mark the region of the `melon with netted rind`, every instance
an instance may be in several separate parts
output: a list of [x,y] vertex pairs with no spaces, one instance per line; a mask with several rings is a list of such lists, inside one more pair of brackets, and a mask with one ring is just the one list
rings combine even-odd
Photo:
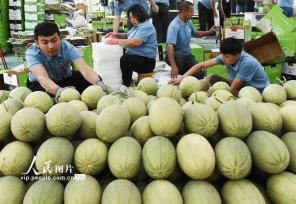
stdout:
[[135,177],[139,171],[141,163],[142,151],[141,146],[137,140],[131,137],[122,137],[114,142],[111,146],[108,153],[108,165],[110,170],[115,177],[123,179],[129,179]]
[[107,94],[102,90],[101,86],[93,85],[88,87],[82,92],[81,97],[81,101],[83,101],[88,107],[91,110],[95,109],[97,106],[97,104],[100,99],[101,98]]
[[108,150],[105,144],[99,140],[94,138],[92,138],[86,140],[79,144],[75,151],[74,158],[74,163],[77,170],[81,173],[92,175],[95,175],[101,172],[106,166],[107,162]]
[[286,82],[285,82],[283,86],[283,87],[285,90],[287,94],[287,98],[291,100],[296,100],[296,80],[290,80]]
[[0,143],[4,141],[10,136],[11,132],[10,127],[12,116],[9,112],[0,111],[0,116],[1,114],[0,121]]
[[23,182],[22,180],[17,177],[11,176],[6,176],[1,178],[0,179],[0,190],[1,194],[0,199],[0,203],[5,204],[21,204],[23,203],[23,199],[25,195],[26,191],[26,186]]
[[289,132],[285,134],[284,134],[281,139],[285,144],[287,147],[290,154],[290,159],[289,170],[294,173],[296,173],[296,132]]
[[16,88],[12,90],[9,94],[9,97],[16,99],[18,99],[22,101],[24,101],[27,96],[31,93],[33,92],[28,88],[26,87],[16,87]]
[[252,129],[252,116],[250,112],[247,107],[243,106],[239,103],[235,101],[224,102],[219,108],[218,111],[220,126],[225,135],[242,139],[249,135]]
[[143,148],[143,153],[142,153],[144,168],[146,172],[151,178],[156,179],[165,179],[169,177],[174,171],[175,170],[177,161],[175,148],[171,141],[168,139],[164,137],[160,136],[157,136],[150,138],[145,144]]
[[46,124],[47,128],[52,135],[57,136],[71,136],[75,134],[80,127],[81,125],[82,119],[79,111],[72,105],[68,103],[58,103],[51,108],[46,115]]
[[177,88],[179,87],[170,84],[169,85],[165,85],[159,88],[159,90],[157,92],[157,97],[160,98],[165,97],[169,97],[176,100],[179,104],[179,102],[181,98],[181,91]]
[[183,204],[183,200],[181,194],[175,185],[168,181],[164,180],[154,180],[148,184],[144,190],[143,195],[143,204]]
[[206,181],[190,181],[183,187],[182,192],[182,196],[185,204],[222,204],[221,198],[218,192],[214,186],[210,183]]
[[9,91],[5,90],[0,90],[0,104],[4,101],[8,99],[9,95]]
[[184,123],[186,128],[189,133],[196,133],[201,135],[205,137],[209,137],[215,134],[216,131],[218,130],[219,124],[218,114],[210,107],[204,104],[194,104],[185,110],[184,117]]
[[12,117],[11,124],[11,130],[15,138],[21,141],[26,142],[32,142],[37,140],[41,138],[45,131],[45,117],[43,112],[36,108],[27,107],[20,110]]
[[4,102],[0,104],[0,111],[3,111],[8,112],[12,115],[13,115],[18,111],[23,108],[23,104],[22,103],[19,99],[8,98],[8,99],[4,101]]
[[241,89],[240,90],[238,94],[238,97],[241,98],[249,98],[256,102],[262,102],[262,97],[260,92],[255,88],[251,86],[246,86]]
[[287,94],[284,88],[281,86],[277,84],[270,84],[263,90],[262,94],[264,102],[273,103],[279,105],[283,103],[283,102],[287,100]]
[[85,175],[85,179],[81,180],[70,180],[67,184],[65,188],[64,195],[64,204],[83,204],[87,203],[92,204],[99,204],[101,200],[101,194],[102,194],[100,185],[98,181],[93,177],[88,175]]
[[217,166],[220,172],[226,177],[230,179],[235,179],[235,180],[244,178],[245,177],[249,174],[252,166],[252,161],[251,154],[247,146],[244,142],[237,138],[231,137],[226,137],[218,142],[218,143],[215,147],[215,151]]
[[178,143],[176,148],[177,154],[178,162],[183,172],[188,176],[193,179],[198,179],[198,180],[207,178],[214,172],[215,164],[215,156],[214,151],[210,144],[205,137],[197,134],[190,134],[181,138]]
[[208,96],[207,92],[203,91],[198,91],[193,93],[192,93],[189,98],[188,101],[200,103],[205,103],[205,102],[208,97]]
[[180,129],[183,121],[183,113],[180,105],[173,99],[168,97],[164,97],[155,101],[151,107],[149,113],[150,126],[155,135],[160,135],[162,136],[171,137],[177,134],[177,133]]
[[59,98],[59,102],[68,102],[72,100],[80,100],[81,97],[79,92],[76,89],[72,88],[65,88],[61,93]]
[[32,147],[28,144],[23,142],[18,141],[14,141],[4,146],[0,153],[0,170],[4,175],[11,176],[19,176],[23,173],[26,173],[29,168],[31,163],[33,159],[33,151]]
[[97,138],[96,133],[96,122],[98,115],[95,113],[91,111],[83,111],[81,112],[80,112],[82,120],[81,126],[80,127],[77,133],[80,137],[84,139],[91,138]]
[[221,101],[215,97],[211,96],[212,97],[207,98],[205,102],[205,104],[212,108],[216,111],[220,106],[223,102],[224,101]]
[[182,80],[179,86],[181,93],[182,97],[187,98],[193,93],[201,90],[201,88],[200,83],[199,83],[197,78],[192,76],[188,76],[183,79]]
[[288,100],[284,102],[279,106],[282,107],[290,105],[296,106],[296,101],[292,100]]
[[230,180],[224,183],[221,193],[223,199],[223,203],[231,204],[235,204],[242,203],[242,200],[244,204],[266,204],[266,202],[264,197],[258,188],[250,181],[246,179],[242,179],[240,180]]
[[124,204],[142,204],[142,200],[141,195],[138,189],[135,184],[128,180],[121,179],[117,179],[108,184],[103,193],[102,197],[101,204],[119,204],[117,203]]
[[230,91],[230,86],[225,82],[219,81],[221,82],[217,82],[210,87],[209,89],[211,93],[212,93],[218,90],[223,90]]
[[125,136],[129,128],[130,124],[130,115],[127,109],[127,108],[124,107],[120,105],[115,104],[107,107],[101,112],[97,119],[96,124],[96,133],[99,139],[100,139],[105,142],[111,143],[118,139],[119,138]]
[[[73,158],[74,154],[74,148],[72,144],[68,139],[61,137],[55,137],[48,139],[42,143],[37,152],[35,164],[38,171],[44,175],[60,175],[64,173],[71,173],[71,167],[69,170],[69,167],[72,163]],[[58,171],[59,167],[62,167],[62,171]],[[68,169],[68,172],[65,171]]]
[[135,138],[140,144],[144,144],[148,139],[154,136],[154,134],[151,129],[150,127],[149,116],[145,116],[138,118],[133,124],[131,127],[131,136]]
[[149,95],[156,95],[158,88],[158,86],[156,80],[150,77],[146,77],[148,78],[145,78],[139,81],[138,86],[137,84],[137,89],[142,91]]
[[249,98],[245,97],[247,98],[238,98],[236,101],[240,103],[246,107],[248,108],[255,104],[256,103],[253,99]]
[[249,108],[249,109],[252,115],[253,121],[253,126],[254,130],[262,130],[270,132],[274,134],[278,134],[281,132],[283,124],[283,120],[279,109],[272,104],[270,103],[264,103],[260,102],[253,105]]
[[97,112],[98,114],[105,108],[112,105],[117,104],[121,104],[121,101],[119,97],[114,95],[106,95],[102,97],[101,97],[97,104]]
[[53,106],[53,101],[47,93],[40,91],[36,91],[31,93],[26,97],[26,98],[24,102],[24,106],[27,107],[32,107],[37,108],[44,113],[47,113],[49,109]]
[[216,98],[220,101],[224,102],[232,100],[236,99],[235,98],[232,93],[228,92],[230,91],[222,90],[215,90],[217,91],[213,92],[211,96]]
[[146,115],[146,111],[147,112],[145,103],[139,99],[134,97],[133,97],[125,100],[122,104],[122,106],[126,107],[128,109],[131,119],[131,123],[132,125],[134,121],[141,117]]
[[292,173],[288,172],[282,172],[282,173],[274,175],[268,178],[266,187],[268,196],[269,196],[273,203],[280,204],[292,204],[296,203],[296,175]]
[[272,174],[280,173],[285,170],[288,166],[290,162],[290,155],[287,147],[283,141],[275,135],[271,133],[264,131],[256,131],[251,133],[249,137],[247,138],[246,142],[250,151],[252,156],[253,164],[260,169],[265,172]]
[[87,111],[88,109],[87,105],[83,102],[79,100],[72,100],[68,103],[74,106],[79,112],[83,111]]
[[63,204],[64,196],[63,198],[64,192],[64,188],[62,184],[58,181],[54,180],[39,180],[30,186],[30,187],[27,191],[24,198],[23,204]]
[[283,122],[283,127],[284,131],[289,132],[296,132],[296,106],[290,105],[286,106],[285,106],[280,109],[280,112],[282,116]]
[[143,101],[145,104],[146,106],[149,102],[150,101],[150,97],[144,92],[140,90],[132,90],[131,93],[131,95],[129,96],[137,98]]

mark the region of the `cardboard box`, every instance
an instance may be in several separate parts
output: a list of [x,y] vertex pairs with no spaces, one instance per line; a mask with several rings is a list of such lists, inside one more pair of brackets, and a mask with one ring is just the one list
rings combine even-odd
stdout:
[[283,67],[283,72],[284,74],[288,74],[291,75],[296,76],[296,61],[292,62],[284,62]]
[[9,6],[14,7],[21,7],[22,5],[22,0],[9,0]]
[[285,60],[285,56],[283,51],[275,35],[271,32],[266,34],[255,40],[250,41],[245,43],[244,44],[243,46],[245,51],[253,56],[262,64],[267,65],[280,63],[284,61]]
[[4,83],[9,85],[16,86],[26,86],[27,79],[28,77],[29,70],[30,69],[26,68],[25,69],[17,71],[12,70],[7,72],[3,73]]
[[11,9],[9,9],[9,20],[22,20],[22,10],[20,9],[15,9],[17,10]]

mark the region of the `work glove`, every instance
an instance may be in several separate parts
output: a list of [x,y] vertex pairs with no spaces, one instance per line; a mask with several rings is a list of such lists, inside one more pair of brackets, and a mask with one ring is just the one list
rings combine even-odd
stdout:
[[95,84],[98,86],[100,86],[102,89],[107,95],[111,93],[112,91],[111,87],[110,87],[103,83],[102,78],[101,79],[100,75]]

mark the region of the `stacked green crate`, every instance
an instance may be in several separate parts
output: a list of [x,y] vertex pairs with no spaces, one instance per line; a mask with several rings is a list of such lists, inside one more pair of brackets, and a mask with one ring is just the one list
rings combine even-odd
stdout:
[[43,22],[45,19],[45,0],[25,0],[24,6],[25,24],[25,30],[28,31],[33,31],[35,27],[39,22]]
[[0,46],[2,50],[2,51],[6,52],[7,48],[8,50],[8,45],[7,41],[9,37],[9,13],[8,15],[9,8],[8,10],[9,5],[7,0],[1,0],[0,3],[0,13],[1,17],[0,22]]
[[23,22],[24,16],[23,17],[24,13],[23,11],[24,7],[24,1],[22,0],[11,0],[13,1],[9,1],[9,14],[10,34],[11,36],[16,33],[24,30],[24,20]]

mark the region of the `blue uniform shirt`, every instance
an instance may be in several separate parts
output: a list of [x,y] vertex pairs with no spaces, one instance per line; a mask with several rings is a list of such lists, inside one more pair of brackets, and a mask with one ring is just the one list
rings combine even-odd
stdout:
[[288,7],[293,8],[294,6],[294,0],[278,0],[277,2],[278,6],[283,7]]
[[206,8],[211,9],[211,0],[200,0],[200,3],[204,5]]
[[148,20],[144,22],[132,27],[132,28],[128,33],[128,39],[135,38],[140,38],[143,42],[142,46],[136,47],[132,47],[127,49],[127,54],[137,55],[145,57],[154,59],[156,58],[157,42],[156,31],[154,27],[151,22]]
[[155,0],[155,3],[159,3],[169,6],[169,0]]
[[174,44],[174,52],[176,53],[180,53],[186,55],[190,55],[192,54],[190,46],[191,36],[192,36],[196,35],[197,31],[193,25],[192,21],[190,20],[185,22],[178,17],[180,16],[176,16],[175,18],[170,24],[168,28],[167,35],[167,39],[166,43],[169,44]]
[[[73,62],[78,59],[81,58],[81,55],[77,48],[76,48],[71,44],[68,42],[64,40],[62,40],[60,49],[57,56],[51,57],[42,52],[42,50],[35,44],[34,44],[29,48],[28,49],[25,54],[26,59],[29,69],[42,65],[44,66],[49,76],[49,78],[55,81],[59,81],[72,75],[71,66],[71,62]],[[30,82],[37,81],[37,80],[31,71],[29,74],[29,80]]]
[[148,11],[148,5],[146,1],[147,0],[125,0],[124,3],[120,3],[117,1],[114,2],[114,15],[116,16],[120,16],[122,12],[122,11],[127,12],[128,9],[132,6],[136,4],[139,4],[144,7],[145,10]]
[[[240,58],[236,63],[234,66],[227,66],[226,67],[231,80],[233,80],[237,78],[245,82],[244,85],[247,86],[251,86],[256,88],[260,90],[263,90],[269,83],[269,81],[267,75],[264,70],[264,69],[260,63],[254,57],[243,51],[242,50]],[[220,55],[216,57],[216,62],[219,64],[224,64],[222,60],[222,56]]]

